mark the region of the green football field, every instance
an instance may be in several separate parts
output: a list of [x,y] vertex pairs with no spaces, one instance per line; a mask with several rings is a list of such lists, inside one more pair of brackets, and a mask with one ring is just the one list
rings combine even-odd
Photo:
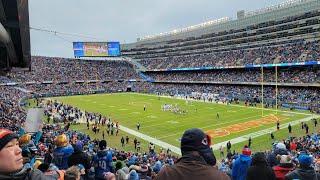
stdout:
[[[141,125],[139,132],[175,146],[179,148],[179,140],[186,129],[193,128],[198,128],[202,129],[212,136],[214,144],[222,142],[255,132],[274,127],[276,132],[276,120],[282,124],[302,119],[311,115],[304,113],[290,112],[282,110],[276,111],[273,109],[264,109],[263,116],[261,108],[252,108],[239,105],[229,105],[212,103],[195,101],[189,101],[167,97],[160,97],[153,95],[148,95],[132,93],[119,93],[117,94],[106,94],[60,97],[54,98],[61,102],[71,105],[90,112],[96,112],[111,118],[114,121],[118,121],[121,125],[131,129],[137,131],[136,125],[139,121]],[[166,104],[174,106],[179,111],[185,113],[177,113],[169,111],[163,111],[162,107]],[[146,111],[143,110],[146,105]],[[219,118],[217,116],[218,112]]]

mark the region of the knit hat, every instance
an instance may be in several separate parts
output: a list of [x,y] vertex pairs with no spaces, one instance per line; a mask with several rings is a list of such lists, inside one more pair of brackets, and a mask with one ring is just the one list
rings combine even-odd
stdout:
[[291,163],[291,159],[290,156],[286,155],[281,155],[280,159],[280,163],[282,164],[286,164]]
[[251,151],[249,147],[248,146],[244,146],[243,151],[242,149],[242,154],[245,155],[250,156],[251,155]]
[[73,147],[74,147],[74,149],[78,151],[82,151],[83,149],[83,142],[79,140],[78,140]]
[[109,180],[111,180],[116,177],[115,176],[113,173],[109,172],[108,172],[104,174],[104,179]]
[[300,154],[298,158],[298,160],[300,164],[301,165],[306,166],[310,166],[313,160],[313,159],[310,155],[306,154]]
[[208,165],[212,165],[212,166],[216,164],[216,159],[210,146],[211,146],[211,137],[203,132],[202,130],[195,128],[193,128],[185,131],[181,139],[181,151],[183,156],[189,154],[187,153],[195,151],[197,152],[201,155]]
[[17,135],[11,131],[6,129],[0,129],[0,150],[1,152],[2,148],[4,148],[7,143],[14,139],[18,139],[18,135]]
[[207,136],[202,130],[195,128],[185,131],[181,139],[181,147],[182,155],[186,153],[186,152],[195,151],[199,151],[207,149],[210,149],[211,141],[211,137]]
[[39,160],[36,160],[33,166],[34,169],[38,169],[38,167],[43,163]]
[[286,150],[286,148],[285,144],[281,143],[277,143],[276,148],[277,149],[281,149]]
[[129,174],[129,180],[139,180],[139,176],[137,172],[134,170],[132,170]]

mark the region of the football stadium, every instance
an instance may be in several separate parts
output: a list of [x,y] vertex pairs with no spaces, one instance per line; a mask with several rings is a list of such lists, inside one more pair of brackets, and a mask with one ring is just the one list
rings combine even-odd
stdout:
[[[119,40],[105,40],[96,36],[80,33],[75,29],[68,32],[43,27],[34,14],[34,10],[46,11],[35,7],[37,3],[26,0],[0,0],[0,179],[80,179],[84,180],[99,179],[115,180],[164,179],[182,180],[187,179],[277,180],[288,179],[313,180],[320,179],[320,98],[320,0],[291,0],[268,6],[262,0],[251,5],[260,7],[254,10],[243,10],[234,5],[235,17],[224,17],[229,13],[221,14],[215,19],[176,29],[167,29],[162,32],[155,28],[157,33],[139,32],[134,41],[127,43],[126,38]],[[90,6],[82,19],[93,21],[99,10],[90,13]],[[178,28],[182,21],[190,24],[193,20],[172,17],[172,21]],[[79,2],[79,10],[86,11],[86,2]],[[62,27],[72,27],[73,23],[66,23]],[[114,25],[114,31],[119,34],[118,26]],[[78,11],[72,9],[66,17]],[[198,5],[205,4],[205,0],[199,0]],[[133,30],[128,28],[121,36]],[[223,7],[228,6],[226,1],[221,3]],[[107,16],[122,16],[111,13]],[[153,21],[152,13],[147,17]],[[202,11],[195,11],[200,17]]]

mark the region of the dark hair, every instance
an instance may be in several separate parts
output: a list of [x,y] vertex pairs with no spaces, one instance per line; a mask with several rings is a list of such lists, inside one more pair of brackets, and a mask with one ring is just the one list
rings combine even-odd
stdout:
[[99,143],[99,147],[101,151],[102,150],[106,148],[107,146],[107,142],[105,140],[101,140]]

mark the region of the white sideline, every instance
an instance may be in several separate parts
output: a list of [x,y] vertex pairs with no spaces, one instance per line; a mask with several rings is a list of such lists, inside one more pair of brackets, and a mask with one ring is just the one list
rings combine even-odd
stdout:
[[120,125],[120,130],[124,131],[125,132],[140,138],[149,142],[151,142],[165,149],[169,149],[173,152],[177,154],[181,155],[181,151],[180,148],[177,147],[162,141],[151,137],[147,135],[143,134],[139,132],[128,128],[124,126]]
[[[120,125],[120,129],[124,131],[125,132],[138,137],[149,142],[152,142],[157,145],[163,148],[168,149],[177,154],[181,155],[181,149],[177,147],[157,139],[153,138],[149,136],[136,131],[128,128],[124,126]],[[241,142],[248,141],[249,137],[253,139],[260,136],[268,134],[271,132],[275,131],[275,127],[270,127],[272,128],[269,128],[252,133],[245,135],[232,139],[222,142],[215,144],[211,146],[213,150],[218,150],[221,146],[226,147],[226,144],[229,140],[233,145]],[[290,122],[280,125],[280,129],[286,129],[290,123],[292,126],[302,123],[300,122],[305,122],[310,120],[314,118],[319,118],[320,116],[318,115],[315,115],[308,117],[298,120]]]
[[[151,142],[165,149],[169,149],[173,152],[179,155],[181,155],[181,149],[177,147],[167,143],[160,140],[144,134],[134,130],[121,125],[119,125],[121,130],[125,132],[140,138],[146,141]],[[249,137],[253,139],[260,136],[268,134],[271,132],[275,131],[275,127],[265,129],[245,135],[232,139],[222,142],[215,144],[211,146],[213,150],[217,150],[221,147],[219,146],[226,147],[226,142],[230,141],[233,145],[241,142],[248,141]],[[305,118],[293,121],[280,125],[280,129],[282,129],[287,128],[290,123],[293,126],[299,124],[299,123],[308,121],[314,118],[320,118],[320,115],[315,115],[298,112],[294,112],[281,110],[278,110],[278,112],[284,112],[296,114],[311,115]],[[79,122],[81,123],[85,123],[87,121],[83,118],[81,118]],[[229,105],[232,106],[236,106],[245,108],[249,108],[239,105]],[[172,98],[168,96],[160,96],[163,97],[172,99],[174,98]],[[152,96],[156,95],[139,94],[140,95]],[[248,107],[251,108],[257,109],[261,109],[263,108],[252,107]],[[277,110],[269,109],[265,109],[271,111],[275,111]],[[175,97],[174,99],[178,99],[180,98]],[[137,92],[132,94],[138,94]],[[195,101],[199,101],[197,100],[192,100]]]

